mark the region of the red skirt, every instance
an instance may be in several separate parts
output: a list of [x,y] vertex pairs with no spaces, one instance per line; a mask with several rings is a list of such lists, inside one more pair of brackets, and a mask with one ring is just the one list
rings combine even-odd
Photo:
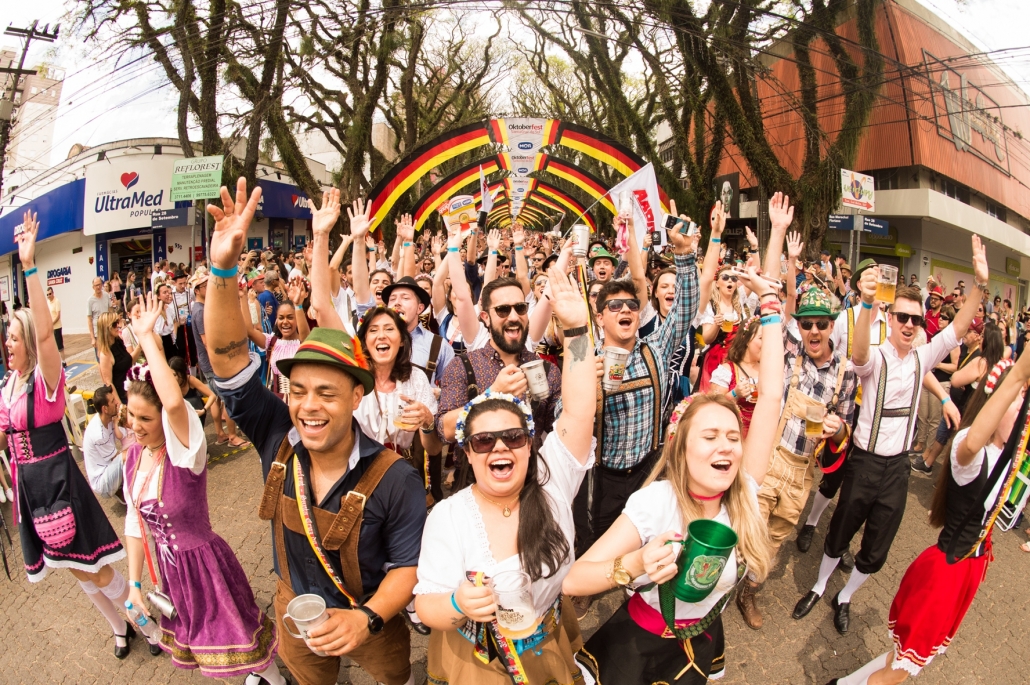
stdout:
[[988,542],[988,552],[982,556],[948,564],[944,553],[935,546],[929,547],[911,564],[905,573],[890,609],[888,626],[895,646],[892,668],[905,670],[915,677],[936,655],[944,653],[958,629],[985,575],[991,554]]
[[729,343],[732,339],[732,334],[728,334],[722,341],[718,340],[710,346],[704,354],[702,359],[696,392],[701,393],[707,393],[711,388],[711,377],[714,372],[726,359]]

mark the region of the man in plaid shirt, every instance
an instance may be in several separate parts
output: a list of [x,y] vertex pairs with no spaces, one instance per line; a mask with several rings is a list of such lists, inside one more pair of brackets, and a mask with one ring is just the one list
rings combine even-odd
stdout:
[[[844,350],[835,350],[831,340],[835,318],[828,295],[818,287],[804,292],[795,316],[797,326],[784,326],[785,378],[790,379],[784,392],[783,405],[779,426],[780,438],[771,459],[768,474],[758,493],[761,514],[767,519],[772,545],[776,551],[792,532],[806,503],[813,479],[818,448],[820,465],[827,473],[841,468],[854,415],[857,379]],[[755,596],[760,586],[749,577],[736,597],[737,604],[747,624],[755,630],[762,626],[762,617],[755,603]],[[810,407],[819,414],[825,411],[820,435],[806,435],[806,413]]]
[[[598,324],[604,331],[604,344],[629,351],[623,383],[614,393],[598,389],[599,407],[595,421],[598,463],[587,476],[574,503],[577,555],[587,550],[614,522],[621,513],[629,496],[641,486],[653,467],[664,439],[665,413],[663,409],[672,390],[668,369],[675,350],[683,343],[697,310],[699,294],[693,241],[674,230],[668,233],[674,254],[677,276],[675,300],[667,318],[648,336],[638,340],[641,303],[630,280],[609,280],[598,293],[595,306]],[[604,355],[599,345],[598,355]]]

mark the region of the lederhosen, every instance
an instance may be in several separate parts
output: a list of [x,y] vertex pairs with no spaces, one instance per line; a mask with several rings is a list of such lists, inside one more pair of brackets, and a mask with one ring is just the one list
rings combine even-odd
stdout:
[[[844,469],[838,469],[832,472],[823,472],[818,492],[828,499],[836,497],[844,478]],[[848,311],[847,359],[851,360],[855,323],[857,319],[856,308],[852,307]],[[887,326],[885,321],[879,321],[879,341],[878,345],[882,345],[886,339],[887,333]],[[860,407],[862,398],[862,388],[859,382],[856,392],[855,404]],[[858,412],[856,411],[854,419],[857,423]],[[854,426],[849,427],[853,432]],[[849,452],[852,447],[849,445]]]
[[[362,475],[354,489],[341,497],[339,513],[333,513],[314,506],[313,500],[311,507],[316,534],[321,537],[321,546],[327,553],[338,552],[342,570],[342,580],[347,592],[361,604],[367,599],[362,581],[359,556],[359,542],[365,504],[391,466],[403,457],[391,450],[384,448]],[[266,479],[258,514],[261,519],[272,521],[275,553],[279,577],[276,599],[276,616],[281,642],[295,640],[283,627],[282,608],[297,595],[292,585],[289,561],[286,552],[284,527],[306,538],[297,500],[283,493],[286,473],[295,454],[287,436],[282,442]],[[362,649],[389,635],[408,637],[408,630],[398,631],[392,624],[399,621],[403,628],[403,619],[398,615],[389,620],[383,632],[368,639]],[[285,643],[279,650],[287,666],[302,682],[307,682],[303,664],[292,663]],[[303,652],[305,659],[315,658],[338,659],[340,657],[318,657],[305,648]]]
[[[882,350],[877,350],[883,358],[878,379],[874,415],[866,450],[854,444],[845,464],[845,476],[837,506],[832,518],[825,542],[824,551],[827,556],[839,558],[848,550],[852,537],[865,525],[860,552],[855,557],[857,571],[868,574],[878,572],[886,561],[889,550],[900,526],[906,506],[911,466],[906,455],[911,443],[913,426],[917,413],[917,402],[923,376],[919,357],[915,356],[915,371],[911,401],[907,407],[883,408],[887,384],[888,364]],[[883,456],[875,453],[882,418],[908,418],[902,450],[897,455]]]
[[[806,409],[811,406],[823,408],[824,404],[806,395],[799,390],[800,374],[805,355],[801,350],[796,357],[786,399],[778,424],[768,471],[758,494],[760,509],[769,521],[770,533],[775,544],[779,545],[793,530],[806,503],[817,463],[824,468],[824,473],[840,471],[844,458],[843,448],[834,454],[823,441],[808,455],[796,453],[782,446],[782,437],[788,420],[795,418],[805,421]],[[836,383],[828,410],[834,409],[838,406],[843,377],[847,368],[847,359],[841,359],[838,364]],[[826,457],[821,461],[815,457],[820,454]]]
[[[597,400],[594,430],[598,460],[586,476],[573,503],[573,510],[576,532],[576,556],[580,556],[609,528],[622,511],[630,495],[641,487],[657,461],[662,445],[664,433],[664,416],[660,378],[661,370],[650,347],[642,344],[640,350],[648,375],[623,381],[618,390],[611,392],[604,391],[599,380],[596,387]],[[635,391],[651,387],[653,395],[650,410],[652,429],[651,443],[640,448],[647,450],[645,457],[629,469],[616,469],[605,466],[600,461],[604,443],[606,398]]]
[[[439,459],[439,455],[428,455],[422,444],[420,430],[415,432],[411,446],[403,456],[412,464],[419,473],[428,492],[433,484],[430,472],[432,470],[429,461],[433,458]],[[425,366],[411,364],[425,372],[427,379],[432,383],[438,364],[439,355],[445,340],[440,336],[434,334],[426,364]],[[431,506],[434,501],[433,495],[427,494],[427,506]],[[441,474],[432,474],[438,480]]]

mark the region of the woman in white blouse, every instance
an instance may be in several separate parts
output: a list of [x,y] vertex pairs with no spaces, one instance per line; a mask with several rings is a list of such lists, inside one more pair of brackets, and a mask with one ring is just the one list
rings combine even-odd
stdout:
[[164,358],[154,327],[166,304],[150,295],[140,319],[140,340],[150,364],[131,368],[127,382],[130,422],[138,443],[126,452],[124,490],[127,507],[125,531],[130,583],[129,602],[149,616],[154,617],[143,598],[142,583],[147,541],[143,532],[154,541],[154,561],[160,571],[162,591],[169,596],[177,613],[173,618],[160,617],[160,647],[169,653],[176,668],[200,669],[204,676],[222,678],[248,676],[248,684],[267,681],[273,685],[285,683],[274,662],[278,644],[275,623],[257,606],[245,573],[229,545],[211,529],[206,486],[207,445],[200,419],[186,402],[173,373]]
[[[765,476],[773,446],[783,384],[783,351],[780,314],[770,314],[761,321],[766,328],[759,369],[759,394],[750,432],[744,440],[739,407],[722,392],[691,396],[676,408],[663,454],[645,486],[631,496],[617,521],[572,567],[563,584],[564,591],[571,596],[587,596],[608,591],[619,584],[635,593],[594,635],[584,648],[599,666],[599,681],[606,685],[666,681],[683,685],[706,682],[710,674],[722,670],[723,637],[720,613],[746,568],[763,580],[772,566],[766,521],[760,514],[757,492]],[[679,546],[666,543],[683,539],[691,520],[712,519],[731,527],[738,536],[737,546],[726,561],[724,570],[711,594],[695,604],[674,600],[676,639],[668,639],[657,586],[676,578]],[[763,279],[751,278],[759,295],[772,291]],[[694,631],[696,635],[679,638]]]
[[366,313],[359,325],[358,336],[375,376],[375,387],[372,393],[366,394],[354,414],[363,432],[370,437],[398,452],[404,452],[412,446],[416,429],[421,431],[422,445],[432,454],[439,454],[441,446],[434,429],[437,401],[430,382],[423,371],[410,363],[412,340],[406,324],[396,311],[380,306]]
[[[532,440],[532,421],[527,402],[489,392],[476,398],[458,424],[458,439],[467,452],[477,483],[436,504],[425,525],[414,604],[422,621],[431,628],[427,670],[443,682],[506,685],[521,677],[532,683],[581,681],[582,673],[573,655],[583,646],[574,610],[561,593],[561,582],[571,565],[574,533],[572,503],[583,477],[593,464],[592,428],[595,410],[595,393],[582,391],[596,386],[594,352],[586,334],[587,312],[577,288],[566,276],[552,269],[549,280],[554,311],[566,332],[562,391],[564,410],[539,450]],[[530,632],[518,640],[504,635],[495,620],[499,609],[512,609],[496,604],[490,581],[503,572],[524,572],[530,582]]]

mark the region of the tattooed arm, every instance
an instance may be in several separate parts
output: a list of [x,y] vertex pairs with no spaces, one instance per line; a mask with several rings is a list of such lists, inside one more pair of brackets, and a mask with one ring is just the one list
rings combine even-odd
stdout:
[[554,429],[563,444],[580,463],[585,463],[591,453],[592,436],[596,405],[596,392],[585,391],[586,388],[596,389],[596,373],[594,350],[586,333],[569,337],[568,330],[588,325],[587,314],[575,279],[552,267],[548,275],[553,311],[566,332],[564,360],[562,374],[562,401],[563,409]]
[[213,268],[233,272],[233,276],[223,277],[212,272],[206,296],[204,316],[208,353],[215,375],[222,378],[229,378],[241,372],[249,364],[248,337],[239,302],[238,285],[235,274],[247,231],[253,217],[261,192],[260,187],[255,188],[248,200],[246,180],[239,178],[235,200],[224,186],[221,191],[222,209],[211,203],[207,208],[216,221],[211,240],[210,257]]

